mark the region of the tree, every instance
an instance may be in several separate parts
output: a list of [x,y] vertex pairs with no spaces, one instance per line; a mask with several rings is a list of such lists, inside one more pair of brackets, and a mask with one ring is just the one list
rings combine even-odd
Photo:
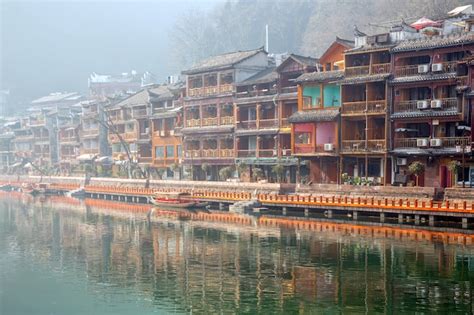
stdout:
[[278,163],[272,167],[272,172],[277,176],[277,180],[279,183],[281,182],[283,177],[285,173],[285,167],[280,163]]
[[232,166],[228,166],[223,168],[219,171],[219,176],[221,180],[225,181],[231,177],[234,171],[234,168]]
[[253,168],[253,175],[252,173],[253,180],[257,181],[263,178],[264,177],[264,173],[262,169],[258,167],[254,167],[256,168]]
[[416,186],[418,186],[419,182],[419,176],[423,174],[425,170],[425,166],[422,162],[418,161],[415,161],[411,163],[408,168],[409,173],[414,175],[416,179]]
[[454,175],[455,179],[456,183],[457,181],[457,175],[460,169],[461,169],[461,165],[459,161],[453,160],[449,162],[447,167],[452,174]]
[[205,163],[204,162],[201,166],[201,168],[205,175],[205,180],[207,180],[208,174],[209,170],[210,172],[211,166],[209,164]]

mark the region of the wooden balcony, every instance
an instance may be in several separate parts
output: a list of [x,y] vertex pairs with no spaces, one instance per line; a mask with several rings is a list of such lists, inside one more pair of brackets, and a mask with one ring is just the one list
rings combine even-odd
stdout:
[[276,157],[278,156],[277,151],[278,150],[272,149],[260,149],[258,152],[258,157],[265,158],[269,158]]
[[347,77],[351,77],[368,75],[370,72],[370,66],[365,66],[347,67],[345,69],[345,76]]
[[185,153],[185,157],[189,159],[208,158],[233,158],[234,156],[234,149],[232,148],[224,148],[222,149],[200,149],[186,150]]
[[257,150],[238,150],[237,153],[237,157],[242,158],[255,158],[257,156],[256,151]]
[[233,125],[234,123],[234,117],[232,116],[225,116],[220,118],[220,125]]
[[253,129],[257,129],[257,124],[256,120],[251,120],[247,121],[242,121],[238,122],[237,127],[238,129],[249,130]]
[[291,86],[289,87],[285,87],[281,88],[281,93],[296,93],[297,91],[297,86]]
[[207,118],[203,118],[202,121],[202,126],[217,126],[218,124],[218,117],[209,117]]
[[278,128],[278,119],[260,119],[262,120],[258,121],[258,125],[259,129],[267,129]]
[[140,163],[147,164],[151,164],[153,162],[153,158],[151,157],[140,157],[139,159],[138,157],[138,162]]
[[[396,66],[394,70],[395,77],[413,76],[425,74],[430,73],[452,73],[457,71],[457,62],[443,62],[442,65],[442,70],[433,72],[431,68],[431,64],[418,64],[414,65]],[[428,66],[428,72],[421,73],[418,71],[418,67],[424,65]]]
[[373,115],[383,114],[386,112],[387,104],[386,100],[375,100],[373,101],[368,101],[348,102],[344,102],[342,106],[342,115],[348,116],[351,115],[360,115],[364,114]]
[[100,135],[99,134],[99,130],[98,128],[96,129],[86,129],[81,131],[81,135],[87,137],[91,137]]
[[424,148],[429,147],[433,149],[440,148],[455,148],[459,146],[461,147],[466,146],[471,146],[471,141],[470,137],[436,137],[435,139],[441,139],[441,146],[430,146],[430,139],[425,137],[426,138],[394,138],[394,148],[416,148],[422,146],[418,146],[418,140],[425,139],[428,141],[428,146],[423,146]]
[[201,122],[200,119],[189,119],[185,121],[185,126],[188,127],[199,127],[201,126]]
[[80,150],[81,154],[99,154],[99,148],[84,148]]
[[[442,99],[437,99],[441,101],[441,108],[431,108],[431,99],[423,100],[410,100],[395,102],[394,107],[394,113],[401,112],[414,112],[423,111],[429,109],[440,111],[447,110],[458,110],[458,102],[457,98],[446,98]],[[429,104],[427,109],[418,109],[418,101],[425,101]]]
[[236,155],[240,158],[269,158],[276,157],[278,156],[277,151],[278,150],[272,149],[262,149],[258,150],[255,149],[251,150],[238,150]]
[[382,139],[373,139],[369,140],[342,140],[342,152],[347,153],[376,153],[378,152],[383,153],[386,149],[386,141]]
[[127,132],[122,135],[123,139],[126,140],[136,140],[138,139],[137,134],[137,132],[135,131],[131,132]]
[[386,63],[382,64],[372,64],[370,74],[386,74],[390,73],[390,63]]
[[193,97],[207,96],[216,95],[224,93],[232,93],[233,91],[233,85],[231,84],[223,84],[225,85],[215,86],[210,86],[198,88],[193,88],[188,90],[188,96]]

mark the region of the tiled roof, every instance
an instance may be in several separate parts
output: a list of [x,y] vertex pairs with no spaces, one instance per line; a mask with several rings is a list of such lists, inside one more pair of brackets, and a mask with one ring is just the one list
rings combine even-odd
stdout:
[[237,84],[237,85],[242,86],[256,84],[264,83],[268,83],[277,81],[278,77],[278,73],[275,71],[276,67],[270,67],[268,68],[263,70],[259,72],[245,80]]
[[418,156],[422,155],[437,156],[448,155],[446,154],[453,155],[460,155],[463,153],[457,151],[456,148],[438,148],[434,149],[430,148],[425,149],[421,148],[397,148],[390,151],[396,155],[401,156],[407,156],[414,155]]
[[412,82],[427,81],[435,81],[442,80],[453,79],[457,77],[457,73],[446,73],[436,74],[430,73],[428,74],[421,74],[412,76],[398,77],[391,79],[390,82],[392,84],[408,83]]
[[384,50],[389,50],[396,45],[392,44],[388,44],[386,45],[366,45],[347,50],[346,53],[347,54],[351,54],[358,53],[375,51]]
[[32,101],[32,104],[37,104],[55,102],[70,101],[79,100],[82,96],[75,92],[71,92],[73,93],[52,93],[46,96],[37,99]]
[[413,40],[408,40],[400,42],[397,46],[391,49],[392,52],[399,52],[415,50],[421,50],[454,46],[465,44],[470,44],[474,43],[474,35],[473,31],[468,33],[456,34],[445,36],[423,37],[419,39]]
[[182,131],[183,134],[193,135],[198,134],[202,134],[221,133],[225,133],[232,132],[233,130],[233,126],[228,125],[230,126],[217,126],[201,127],[183,128]]
[[339,109],[319,109],[317,110],[303,111],[299,111],[291,115],[288,120],[291,123],[314,122],[323,122],[334,121],[339,115]]
[[344,39],[337,36],[336,37],[336,42],[337,42],[349,48],[355,47],[354,46],[355,42],[352,40]]
[[319,59],[311,57],[307,56],[303,56],[295,54],[290,54],[290,58],[291,57],[300,63],[309,66],[315,66]]
[[351,77],[347,77],[340,80],[334,82],[342,85],[361,84],[359,83],[372,82],[383,81],[390,77],[390,73],[385,73],[387,74],[381,74],[367,75]]
[[338,80],[343,78],[344,76],[344,71],[340,70],[336,70],[338,71],[313,72],[309,73],[305,73],[300,76],[296,79],[296,82],[300,83],[305,82],[321,82],[333,80]]
[[156,101],[163,96],[163,99],[169,99],[173,95],[172,91],[177,87],[174,85],[158,85],[145,89],[143,89],[120,101],[108,107],[108,109],[112,109],[116,108],[134,106],[143,105],[147,105],[152,97]]
[[189,69],[182,72],[184,74],[190,74],[197,73],[214,70],[222,69],[230,67],[251,57],[261,52],[265,52],[263,48],[260,48],[255,50],[243,51],[232,52],[210,57],[203,60],[199,62],[194,65]]
[[422,110],[424,111],[419,110],[421,111],[401,112],[393,113],[390,117],[395,119],[406,118],[416,118],[435,117],[440,117],[455,116],[461,114],[456,110],[447,110],[443,111],[429,110]]

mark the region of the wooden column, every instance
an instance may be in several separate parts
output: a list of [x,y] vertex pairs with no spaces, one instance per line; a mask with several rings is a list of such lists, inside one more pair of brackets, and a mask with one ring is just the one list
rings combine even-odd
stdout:
[[256,141],[256,157],[259,158],[260,154],[260,145],[261,137],[259,136],[257,136]]
[[216,111],[217,121],[217,125],[221,125],[221,108],[222,104],[220,103],[219,102],[216,106]]
[[260,118],[261,104],[259,103],[257,103],[256,108],[256,128],[259,129],[260,122]]
[[203,116],[203,112],[202,105],[199,105],[199,120],[200,124],[199,124],[202,128]]

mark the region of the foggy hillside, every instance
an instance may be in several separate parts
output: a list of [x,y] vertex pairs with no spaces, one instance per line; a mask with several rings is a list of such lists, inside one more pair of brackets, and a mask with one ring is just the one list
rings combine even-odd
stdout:
[[453,0],[305,0],[295,1],[241,0],[239,1],[228,1],[218,5],[208,14],[197,12],[184,13],[182,18],[172,31],[172,42],[175,61],[183,67],[188,66],[195,61],[207,56],[228,51],[250,49],[263,46],[265,42],[265,25],[269,24],[269,52],[293,52],[318,57],[337,36],[352,39],[355,24],[361,30],[368,33],[387,31],[390,24],[386,21],[399,21],[403,19],[410,23],[423,16],[439,17],[455,7],[473,1]]

